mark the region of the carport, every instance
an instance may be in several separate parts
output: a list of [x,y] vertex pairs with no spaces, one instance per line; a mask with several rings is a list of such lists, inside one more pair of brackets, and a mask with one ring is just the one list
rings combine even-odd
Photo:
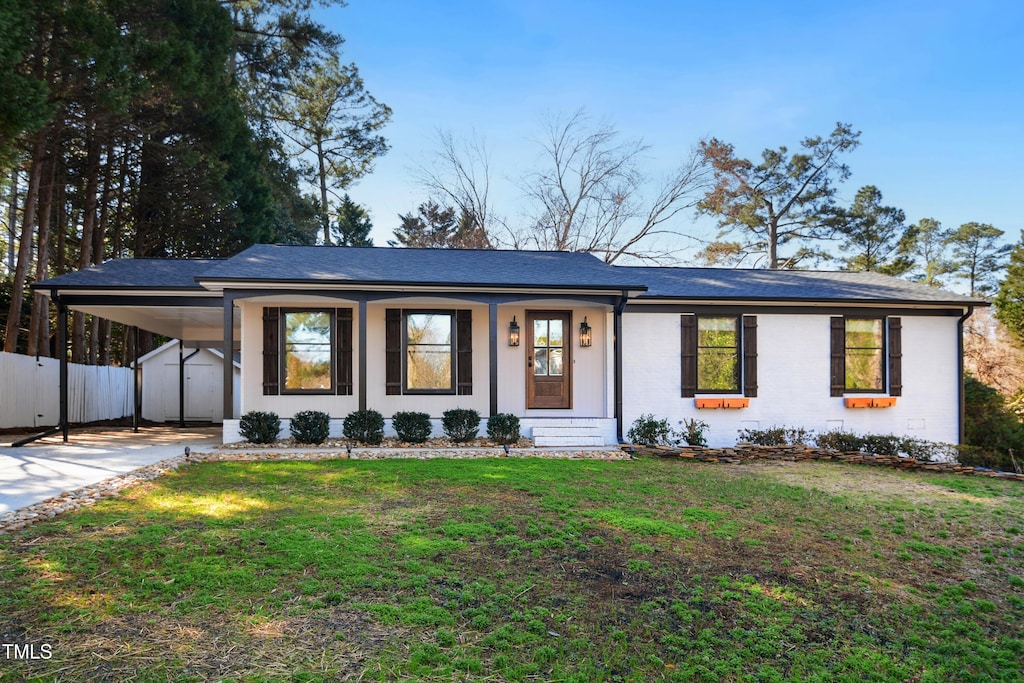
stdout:
[[[68,311],[73,310],[102,317],[127,326],[135,338],[136,360],[138,360],[139,332],[145,330],[187,342],[193,348],[220,348],[225,358],[232,358],[239,329],[232,298],[205,289],[196,282],[195,277],[217,261],[209,259],[118,259],[36,283],[32,287],[48,297],[56,305],[58,322],[57,328],[60,368],[59,421],[57,426],[42,433],[24,438],[11,445],[18,446],[60,432],[64,443],[68,442]],[[233,418],[232,363],[224,363],[224,419]],[[135,367],[133,423],[136,433],[141,412],[141,369],[136,361]]]

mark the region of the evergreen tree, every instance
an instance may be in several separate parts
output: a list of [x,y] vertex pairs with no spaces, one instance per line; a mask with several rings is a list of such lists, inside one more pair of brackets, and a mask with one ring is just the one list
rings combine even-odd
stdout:
[[1005,325],[1007,329],[1020,344],[1024,346],[1024,230],[1022,229],[1021,242],[1014,246],[1010,254],[1005,277],[1000,283],[998,291],[994,299],[995,313],[996,318]]
[[457,222],[454,208],[442,206],[431,199],[418,207],[416,215],[412,212],[399,216],[401,223],[394,233],[396,239],[388,242],[392,246],[400,246],[415,248],[443,248],[449,246],[450,237],[454,233]]
[[[839,123],[829,137],[807,138],[800,143],[804,151],[790,154],[786,147],[764,150],[759,164],[737,156],[732,145],[713,138],[700,143],[703,158],[713,173],[714,183],[697,206],[702,213],[719,217],[720,239],[736,230],[740,233],[740,241],[713,243],[707,254],[724,254],[737,261],[748,255],[759,254],[767,257],[766,266],[771,269],[793,267],[799,259],[816,255],[815,241],[831,234],[825,220],[834,210],[835,185],[849,177],[850,171],[839,159],[842,154],[856,148],[860,132],[854,132],[849,124]],[[787,246],[797,247],[794,253],[782,255],[779,250]]]
[[394,232],[396,240],[389,241],[389,245],[417,248],[442,248],[487,249],[493,248],[485,233],[478,225],[472,214],[465,210],[457,213],[455,208],[441,205],[432,199],[418,206],[417,214],[400,215],[401,225]]
[[881,205],[882,193],[874,186],[865,186],[858,191],[850,208],[838,211],[832,221],[843,240],[841,261],[845,270],[856,271],[871,271],[900,277],[913,267],[913,260],[906,254],[909,240],[908,230],[904,224],[905,216],[902,210]]
[[947,249],[950,231],[943,229],[940,222],[932,218],[922,218],[919,222],[911,226],[906,245],[907,252],[915,261],[915,269],[909,278],[913,280],[934,287],[943,287],[942,277],[952,272],[952,265],[947,256]]
[[1004,231],[987,224],[972,222],[962,225],[950,235],[948,241],[952,248],[954,277],[968,281],[971,296],[991,293],[994,289],[994,279],[997,273],[1003,266],[1007,256],[1011,249],[1010,245],[1000,243],[1000,238],[1004,235]]
[[352,201],[347,192],[343,197],[339,207],[338,214],[336,241],[339,246],[373,247],[373,242],[369,235],[373,227],[367,211],[361,206]]

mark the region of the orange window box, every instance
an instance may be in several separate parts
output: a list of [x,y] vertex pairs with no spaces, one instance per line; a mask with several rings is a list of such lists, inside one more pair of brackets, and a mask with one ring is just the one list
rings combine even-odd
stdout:
[[872,407],[881,408],[891,407],[896,405],[896,397],[885,397],[883,398],[876,398],[872,399]]
[[874,399],[863,397],[857,398],[844,398],[844,404],[846,408],[867,408],[872,407]]
[[749,398],[731,398],[723,400],[723,407],[729,409],[740,409],[749,407]]
[[695,405],[697,409],[715,409],[723,407],[724,399],[717,399],[695,398]]

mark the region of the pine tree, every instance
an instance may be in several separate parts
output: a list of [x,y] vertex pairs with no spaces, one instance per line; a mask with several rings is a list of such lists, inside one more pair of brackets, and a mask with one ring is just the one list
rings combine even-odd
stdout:
[[871,271],[896,276],[903,275],[913,267],[913,260],[906,254],[909,243],[908,230],[904,224],[905,216],[902,210],[881,205],[882,194],[875,186],[865,186],[858,191],[850,208],[837,212],[835,222],[837,230],[843,237],[842,249],[844,269],[854,271]]
[[364,208],[351,200],[350,196],[346,193],[343,197],[338,212],[336,243],[341,246],[372,247],[373,242],[369,235],[373,226],[368,213]]
[[994,299],[995,315],[998,320],[1003,323],[1013,336],[1020,344],[1024,345],[1024,230],[1022,230],[1021,240],[1011,251],[1005,277],[1000,283],[998,292]]

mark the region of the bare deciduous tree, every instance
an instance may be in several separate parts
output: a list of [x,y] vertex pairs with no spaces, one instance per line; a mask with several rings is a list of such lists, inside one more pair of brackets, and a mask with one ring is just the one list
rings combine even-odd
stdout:
[[472,223],[473,232],[482,236],[487,248],[492,248],[491,236],[496,235],[504,228],[504,224],[494,213],[489,199],[490,187],[490,158],[485,142],[474,133],[470,140],[456,141],[450,131],[437,130],[438,146],[432,164],[415,169],[416,178],[438,204],[454,204],[461,215],[468,218]]
[[624,255],[644,260],[662,260],[672,257],[677,248],[656,245],[657,236],[683,236],[669,222],[682,211],[696,207],[707,179],[704,165],[696,152],[662,182],[652,200],[645,201],[642,194],[650,179],[640,170],[641,157],[649,148],[640,140],[620,142],[618,130],[606,123],[594,125],[582,109],[567,117],[549,119],[545,126],[545,136],[541,144],[548,167],[526,175],[522,188],[537,207],[524,241],[543,249],[592,252],[611,264]]
[[669,260],[680,251],[678,245],[659,243],[658,237],[686,236],[671,223],[682,211],[695,208],[710,178],[697,150],[656,187],[652,197],[643,196],[653,185],[641,168],[642,156],[649,148],[641,140],[621,141],[619,132],[610,123],[594,124],[584,110],[566,116],[547,119],[540,144],[542,161],[537,170],[526,174],[519,184],[531,206],[526,223],[514,227],[498,217],[490,202],[490,156],[479,137],[460,144],[448,132],[439,132],[439,147],[432,166],[417,169],[418,180],[436,199],[452,203],[484,230],[492,246],[592,252],[610,264],[623,257],[659,261]]

